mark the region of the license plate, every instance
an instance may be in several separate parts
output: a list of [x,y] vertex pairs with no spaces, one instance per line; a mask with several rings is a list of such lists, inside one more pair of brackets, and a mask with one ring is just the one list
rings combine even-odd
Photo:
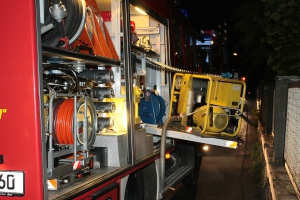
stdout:
[[24,194],[24,172],[20,171],[0,171],[0,196],[23,196]]

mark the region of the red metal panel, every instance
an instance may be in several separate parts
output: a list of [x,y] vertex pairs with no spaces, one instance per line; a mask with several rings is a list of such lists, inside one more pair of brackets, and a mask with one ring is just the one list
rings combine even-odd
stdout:
[[[0,170],[17,170],[24,171],[25,177],[25,194],[22,199],[44,199],[43,190],[41,136],[40,105],[39,92],[38,67],[37,40],[36,29],[36,6],[34,0],[21,1],[17,0],[4,1],[0,9],[1,34],[0,41],[1,46],[0,51],[1,58],[0,61],[1,70],[0,75],[0,109],[6,109],[6,112],[2,114],[0,121],[0,154],[4,156],[4,163],[0,165]],[[13,199],[10,197],[1,197],[1,199]]]

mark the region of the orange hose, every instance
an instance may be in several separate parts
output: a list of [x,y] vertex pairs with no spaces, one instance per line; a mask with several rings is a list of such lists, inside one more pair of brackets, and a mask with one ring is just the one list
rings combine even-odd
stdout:
[[74,144],[73,131],[73,126],[72,128],[73,123],[74,105],[74,100],[72,99],[67,99],[69,100],[65,100],[61,105],[57,113],[57,115],[55,125],[57,137],[60,144]]

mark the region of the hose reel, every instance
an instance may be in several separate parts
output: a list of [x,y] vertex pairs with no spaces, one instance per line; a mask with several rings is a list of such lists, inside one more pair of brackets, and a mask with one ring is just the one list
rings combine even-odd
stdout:
[[[61,0],[61,4],[65,7],[67,11],[67,15],[64,18],[65,31],[67,36],[69,39],[69,43],[72,44],[78,38],[82,31],[84,27],[85,22],[86,14],[85,2],[82,0]],[[54,23],[54,27],[50,30],[46,32],[42,35],[42,41],[43,45],[54,46],[58,45],[57,44],[58,38],[59,38],[57,28],[58,28],[53,21],[49,8],[51,8],[52,0],[47,0],[49,1],[45,1],[44,5],[45,21],[45,25],[49,24]]]
[[[88,97],[84,97],[76,102],[76,118],[75,120],[74,105],[74,99],[59,100],[61,101],[55,104],[54,111],[54,124],[53,122],[54,130],[54,141],[60,144],[68,144],[75,145],[79,146],[84,145],[85,141],[87,144],[87,148],[90,149],[95,142],[97,127],[97,118],[96,111],[93,105],[92,100]],[[75,140],[73,134],[75,125],[74,122],[76,123],[77,131]],[[84,134],[86,130],[87,135],[86,142]]]

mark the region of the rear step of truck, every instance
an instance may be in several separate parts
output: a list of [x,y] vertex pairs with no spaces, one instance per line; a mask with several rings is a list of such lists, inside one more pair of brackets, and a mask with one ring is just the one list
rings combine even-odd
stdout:
[[[166,132],[166,137],[169,138],[179,139],[184,140],[191,141],[199,143],[207,144],[224,147],[236,149],[238,145],[239,145],[243,142],[237,137],[232,137],[234,138],[227,137],[207,136],[205,136],[201,135],[199,131],[194,129],[190,127],[185,127],[172,124],[172,126],[171,124]],[[162,128],[152,124],[145,124],[146,133],[154,135],[161,136],[162,130]]]
[[161,196],[163,200],[168,199],[172,196],[172,193],[182,184],[178,184],[185,178],[195,169],[191,166],[182,166],[180,167],[167,176],[166,177],[165,181],[166,187],[164,191],[165,192],[162,192]]
[[180,167],[175,171],[173,173],[166,177],[165,181],[167,186],[172,188],[175,187],[175,184],[182,180],[193,171],[193,167],[191,166],[182,166]]

